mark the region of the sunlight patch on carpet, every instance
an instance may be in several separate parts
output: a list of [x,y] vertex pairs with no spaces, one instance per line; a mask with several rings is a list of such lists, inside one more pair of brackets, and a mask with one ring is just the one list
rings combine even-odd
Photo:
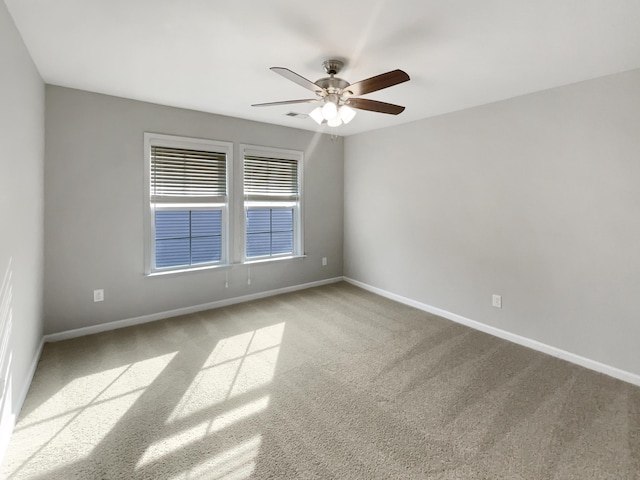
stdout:
[[218,342],[169,418],[169,423],[192,415],[196,412],[211,408],[237,396],[247,393],[269,384],[274,376],[284,329],[286,323],[281,323],[230,337]]
[[240,480],[250,477],[254,471],[261,442],[260,431],[248,440],[240,436],[233,447],[218,451],[222,446],[217,443],[222,432],[232,429],[236,425],[256,417],[266,410],[269,404],[269,394],[243,396],[268,385],[274,377],[284,330],[286,323],[279,323],[220,340],[212,351],[166,422],[166,428],[170,431],[201,416],[204,420],[196,425],[160,439],[149,446],[139,460],[136,469],[162,464],[180,456],[181,452],[201,449],[206,453],[198,464],[174,477],[176,479],[208,478],[223,480]]
[[199,442],[205,441],[210,437],[240,421],[244,420],[263,411],[267,408],[269,401],[269,397],[265,396],[254,401],[244,404],[241,406],[227,411],[219,415],[212,420],[208,419],[189,429],[182,430],[175,434],[161,439],[148,447],[135,468],[140,468],[157,461],[162,461],[162,458],[175,452],[180,450],[187,449]]
[[[20,446],[21,456],[28,458],[20,468],[24,469],[28,463],[36,463],[41,468],[55,469],[65,465],[64,459],[76,461],[80,458],[88,456],[121,419],[146,389],[162,372],[178,352],[174,352],[127,365],[75,378],[26,416],[14,433],[13,440]],[[31,441],[37,437],[38,442]]]

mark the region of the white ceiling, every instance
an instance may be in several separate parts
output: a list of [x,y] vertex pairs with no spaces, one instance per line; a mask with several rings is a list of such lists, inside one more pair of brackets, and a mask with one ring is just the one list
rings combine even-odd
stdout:
[[4,0],[43,78],[47,83],[157,103],[305,129],[329,131],[328,126],[318,127],[312,120],[286,117],[287,112],[309,113],[314,106],[307,104],[257,108],[250,104],[313,97],[313,93],[268,70],[272,66],[286,67],[313,81],[324,76],[322,60],[335,57],[348,60],[340,76],[352,83],[397,68],[407,71],[412,81],[370,94],[365,97],[408,107],[398,116],[361,111],[349,125],[337,128],[335,134],[349,135],[433,116],[553,87],[640,67],[640,0],[325,0],[320,2],[280,0]]

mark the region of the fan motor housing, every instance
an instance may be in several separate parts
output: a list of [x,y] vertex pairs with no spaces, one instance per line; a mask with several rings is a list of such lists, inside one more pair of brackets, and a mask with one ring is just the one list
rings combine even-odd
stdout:
[[330,93],[335,93],[342,90],[350,85],[350,83],[338,77],[331,76],[322,78],[316,81],[315,84],[321,88],[326,89]]

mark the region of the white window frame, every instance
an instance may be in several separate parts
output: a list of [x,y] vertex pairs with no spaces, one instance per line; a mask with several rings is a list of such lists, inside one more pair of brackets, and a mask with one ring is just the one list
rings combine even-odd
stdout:
[[[303,184],[304,174],[304,152],[300,151],[244,144],[240,144],[239,158],[241,173],[237,186],[238,195],[237,202],[240,217],[237,239],[241,239],[238,243],[240,251],[240,256],[242,263],[253,263],[283,259],[304,257],[304,226],[303,222],[304,214],[304,188]],[[251,156],[295,160],[297,164],[298,184],[298,197],[297,201],[284,202],[280,201],[270,202],[246,202],[244,188],[244,164],[245,156]],[[294,211],[293,226],[293,252],[283,254],[254,257],[246,257],[246,209],[250,206],[259,208],[292,207]]]
[[[229,220],[231,216],[233,207],[233,187],[231,179],[233,178],[233,143],[214,140],[144,132],[144,157],[145,161],[144,176],[144,193],[145,197],[144,220],[145,261],[144,270],[145,274],[149,276],[163,274],[208,269],[230,265],[230,254],[229,249],[231,232]],[[155,204],[151,199],[151,146],[158,146],[217,152],[226,154],[226,203],[204,203],[200,202],[172,204]],[[155,213],[156,209],[168,210],[173,209],[182,209],[186,207],[192,210],[214,210],[221,209],[222,216],[221,260],[214,262],[192,265],[155,268]]]

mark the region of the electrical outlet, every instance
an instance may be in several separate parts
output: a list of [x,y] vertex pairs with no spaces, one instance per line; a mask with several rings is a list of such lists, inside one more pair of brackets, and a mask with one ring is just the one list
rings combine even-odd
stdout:
[[502,299],[501,295],[494,294],[493,296],[492,294],[492,303],[493,307],[500,308],[502,308]]
[[102,289],[96,289],[98,290],[94,290],[93,294],[94,302],[99,302],[104,301],[104,290]]
[[328,257],[323,257],[322,260],[322,266],[327,266],[328,263],[327,258]]

